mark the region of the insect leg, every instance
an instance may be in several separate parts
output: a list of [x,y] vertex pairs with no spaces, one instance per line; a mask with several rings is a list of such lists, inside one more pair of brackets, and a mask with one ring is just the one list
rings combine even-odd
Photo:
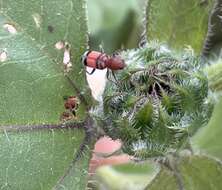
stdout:
[[112,71],[112,75],[114,79],[116,82],[117,84],[118,81],[115,75],[114,71]]
[[109,77],[109,72],[110,72],[108,68],[107,71],[106,76],[108,80],[110,80]]
[[110,75],[110,71],[108,68],[107,71],[107,79],[111,82],[116,84],[117,86],[119,84],[115,76],[114,71],[111,71],[112,73],[112,75],[115,80],[113,80],[109,77]]
[[[116,83],[116,82],[112,80],[109,76],[110,76],[110,70],[108,68],[107,71],[106,75],[107,79],[111,82]],[[111,72],[113,72],[112,70]]]
[[90,72],[89,73],[86,69],[86,72],[90,75],[92,75],[95,71],[96,69],[95,68]]
[[76,110],[72,110],[72,114],[76,117]]

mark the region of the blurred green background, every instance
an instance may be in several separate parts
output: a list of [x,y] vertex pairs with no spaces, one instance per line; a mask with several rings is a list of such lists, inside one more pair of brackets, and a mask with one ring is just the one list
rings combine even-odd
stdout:
[[145,0],[126,0],[122,1],[116,0],[109,1],[105,0],[88,0],[88,22],[90,37],[90,48],[98,51],[101,45],[106,53],[112,53],[117,50],[124,48],[134,48],[138,45],[143,29],[142,20],[144,14],[145,8]]

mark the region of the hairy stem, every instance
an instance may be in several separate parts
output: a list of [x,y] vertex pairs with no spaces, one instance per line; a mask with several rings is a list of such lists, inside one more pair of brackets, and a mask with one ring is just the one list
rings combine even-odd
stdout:
[[30,126],[23,125],[7,126],[0,126],[0,132],[2,131],[6,131],[8,132],[13,131],[11,132],[15,131],[13,132],[22,131],[31,131],[35,130],[52,129],[58,129],[75,128],[82,128],[84,126],[84,122],[80,123],[69,123],[65,124],[51,125],[28,125]]

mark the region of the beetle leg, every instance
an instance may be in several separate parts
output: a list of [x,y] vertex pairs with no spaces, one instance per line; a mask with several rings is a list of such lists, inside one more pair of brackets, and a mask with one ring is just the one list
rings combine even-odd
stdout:
[[86,72],[90,75],[92,75],[95,71],[96,69],[95,68],[90,72],[89,73],[86,69]]
[[107,71],[106,76],[108,80],[110,80],[109,77],[109,72],[110,72],[108,68]]
[[[117,83],[113,81],[110,77],[110,70],[108,68],[107,71],[106,76],[109,81],[112,82]],[[113,71],[111,71],[112,73],[113,73]],[[113,75],[113,74],[112,74],[112,75]]]
[[115,76],[114,71],[111,70],[113,78],[115,79],[113,80],[109,77],[110,75],[110,71],[108,68],[107,73],[107,79],[111,82],[116,84],[117,86],[119,84]]
[[71,111],[74,116],[76,117],[76,110],[74,109]]
[[114,79],[116,82],[117,83],[118,82],[116,77],[114,71],[112,71],[112,75]]

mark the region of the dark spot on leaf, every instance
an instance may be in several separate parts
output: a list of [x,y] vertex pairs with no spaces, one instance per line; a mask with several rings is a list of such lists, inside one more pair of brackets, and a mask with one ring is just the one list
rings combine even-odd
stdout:
[[54,31],[54,27],[50,25],[48,25],[48,31],[51,33],[55,32]]
[[64,95],[63,98],[65,100],[66,100],[70,97],[68,95]]

